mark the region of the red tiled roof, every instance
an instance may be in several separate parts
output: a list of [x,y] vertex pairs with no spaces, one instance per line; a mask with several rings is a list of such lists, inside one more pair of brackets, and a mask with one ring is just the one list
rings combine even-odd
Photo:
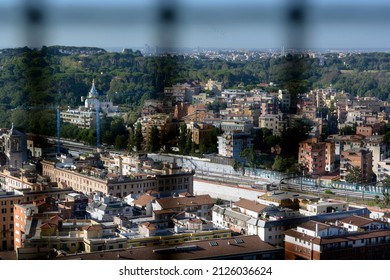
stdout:
[[157,198],[148,194],[143,194],[145,195],[142,195],[137,199],[131,202],[132,205],[137,206],[143,207],[145,206],[152,201],[156,199]]
[[156,225],[149,222],[145,222],[141,224],[140,225],[140,226],[148,229],[157,229],[157,227],[155,226]]
[[42,229],[48,229],[53,227],[56,225],[49,223],[44,223],[39,227]]
[[51,221],[58,225],[59,220],[60,221],[64,221],[63,220],[60,216],[56,215],[55,215],[51,217],[50,216],[50,221]]
[[317,224],[318,226],[318,230],[321,231],[323,230],[331,227],[332,226],[324,223],[323,223],[315,221],[309,221],[304,223],[303,223],[298,227],[304,228],[308,230],[315,231],[316,229]]
[[101,230],[101,226],[99,225],[90,225],[82,227],[83,230],[88,231],[92,231]]
[[157,199],[156,201],[162,208],[163,209],[172,209],[177,208],[182,206],[203,205],[211,205],[215,203],[215,199],[212,198],[208,195],[201,195],[197,196],[187,197],[165,198]]
[[352,216],[345,218],[341,220],[342,223],[354,225],[359,227],[364,226],[373,222],[377,222],[382,223],[381,221],[377,221],[372,219],[360,216],[359,216],[353,215],[355,216]]
[[241,199],[233,204],[235,206],[259,213],[263,211],[267,206],[259,203],[258,202],[245,199]]
[[167,214],[171,214],[175,213],[173,210],[169,209],[165,210],[157,210],[153,211],[156,215]]

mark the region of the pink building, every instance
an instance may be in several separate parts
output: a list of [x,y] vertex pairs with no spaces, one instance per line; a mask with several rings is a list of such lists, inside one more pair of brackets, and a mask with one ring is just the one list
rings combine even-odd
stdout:
[[309,174],[314,175],[321,175],[325,173],[326,161],[326,143],[322,142],[318,142],[318,138],[311,138],[306,140],[299,143],[299,150],[298,163],[302,166],[307,170]]

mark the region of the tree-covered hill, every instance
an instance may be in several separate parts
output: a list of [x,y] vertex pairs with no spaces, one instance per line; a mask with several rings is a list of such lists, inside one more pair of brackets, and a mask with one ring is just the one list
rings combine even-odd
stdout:
[[46,108],[57,106],[81,106],[80,97],[86,95],[93,78],[100,93],[104,94],[116,104],[123,105],[130,110],[135,111],[139,110],[143,100],[153,97],[165,87],[180,82],[188,82],[194,80],[205,82],[209,79],[222,81],[226,87],[236,87],[243,84],[247,89],[255,87],[258,83],[273,82],[295,94],[306,91],[314,87],[328,87],[331,83],[337,90],[344,90],[358,96],[376,96],[382,99],[387,99],[390,91],[390,54],[384,53],[351,54],[341,58],[336,54],[327,54],[323,56],[323,65],[318,58],[311,58],[306,55],[279,57],[270,57],[248,61],[227,61],[222,59],[196,58],[169,55],[159,56],[144,56],[138,51],[126,50],[120,53],[106,51],[101,48],[53,46],[40,49],[21,48],[0,50],[0,126],[9,126],[11,122],[27,131],[40,132],[40,127],[33,123],[47,119],[41,116],[45,110],[39,109],[37,117],[31,116],[21,122],[20,115],[33,114],[33,108]]

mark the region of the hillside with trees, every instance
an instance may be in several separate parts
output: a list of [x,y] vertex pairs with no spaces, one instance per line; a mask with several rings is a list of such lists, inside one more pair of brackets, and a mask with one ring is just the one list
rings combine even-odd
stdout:
[[247,61],[228,61],[221,59],[211,59],[204,57],[195,58],[179,55],[143,56],[140,52],[128,49],[120,53],[107,51],[97,48],[87,48],[52,46],[39,49],[20,48],[0,50],[0,127],[9,127],[11,123],[22,130],[43,134],[55,134],[55,126],[54,107],[59,106],[81,106],[80,98],[88,92],[92,79],[95,79],[96,87],[111,100],[136,116],[145,99],[153,98],[167,86],[177,83],[196,80],[204,82],[210,79],[221,81],[229,88],[235,88],[243,84],[246,89],[254,88],[257,84],[273,82],[281,88],[287,89],[294,95],[318,87],[328,87],[331,83],[334,88],[360,96],[375,96],[383,100],[389,99],[390,85],[390,54],[382,53],[350,54],[340,58],[338,54],[327,54],[323,56],[323,65],[318,58],[312,58],[307,55],[288,55],[284,57],[270,57]]

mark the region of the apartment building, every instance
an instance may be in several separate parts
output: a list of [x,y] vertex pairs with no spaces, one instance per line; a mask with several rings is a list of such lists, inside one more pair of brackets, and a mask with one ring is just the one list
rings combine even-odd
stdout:
[[189,122],[191,123],[187,124],[187,128],[191,130],[192,136],[192,142],[193,142],[198,145],[202,142],[206,145],[210,145],[210,133],[216,128],[212,125],[207,123],[193,122]]
[[13,190],[5,191],[1,189],[0,190],[0,251],[14,250],[14,238],[18,238],[14,234],[14,228],[17,223],[15,220],[14,205],[26,202],[31,202],[38,199],[49,198],[53,198],[58,200],[63,199],[67,196],[66,195],[72,192],[72,188],[62,188],[62,189],[50,186],[43,187],[38,184],[35,184],[28,188],[17,190]]
[[344,228],[337,226],[313,221],[309,221],[285,232],[285,258],[291,260],[379,260],[390,259],[390,230],[387,229],[381,230],[361,232],[347,232]]
[[270,130],[272,130],[272,134],[276,136],[281,135],[282,132],[287,128],[288,122],[286,118],[284,117],[283,113],[278,113],[280,114],[263,114],[259,117],[258,122],[259,127],[262,128],[266,128]]
[[389,145],[384,140],[384,135],[374,135],[372,136],[368,136],[364,138],[362,142],[364,147],[370,151],[371,151],[372,155],[372,169],[375,174],[378,175],[379,171],[378,170],[378,166],[379,162],[385,159],[390,157],[390,152]]
[[195,196],[174,197],[166,198],[161,198],[156,200],[153,206],[153,211],[163,210],[167,211],[168,210],[172,211],[172,214],[176,213],[185,212],[192,214],[195,216],[208,220],[212,220],[212,210],[211,210],[214,205],[216,200],[212,198],[208,195],[199,195]]
[[49,177],[51,181],[69,187],[78,192],[87,193],[100,192],[106,195],[112,195],[121,198],[131,194],[140,195],[150,190],[158,191],[164,195],[171,195],[175,193],[188,192],[193,194],[193,179],[194,171],[190,171],[180,170],[167,166],[160,173],[152,174],[135,174],[128,176],[124,176],[110,173],[105,175],[101,174],[97,175],[92,174],[86,170],[77,170],[60,167],[54,162],[46,161],[42,161],[43,175]]
[[80,128],[87,129],[95,128],[96,126],[96,112],[91,110],[83,109],[85,110],[71,109],[70,108],[65,111],[60,112],[60,117],[63,122],[73,124]]
[[195,83],[187,84],[189,83],[185,83],[183,84],[176,84],[170,87],[164,87],[164,93],[166,97],[171,99],[174,103],[183,102],[191,102],[192,98],[193,95],[197,95],[201,92],[201,88],[200,84]]
[[366,124],[360,125],[356,127],[356,134],[366,136],[370,136],[383,134],[384,130],[384,126],[383,123],[376,123],[374,124]]
[[239,119],[233,120],[222,120],[220,123],[220,128],[225,132],[233,132],[238,131],[248,133],[250,133],[253,127],[253,123],[245,117],[242,117],[240,121]]
[[280,105],[281,111],[286,113],[289,112],[291,105],[291,97],[290,93],[286,90],[279,90],[278,93],[278,97]]
[[262,97],[261,100],[260,105],[261,111],[261,115],[267,115],[271,114],[272,115],[278,114],[279,109],[278,106],[278,101],[277,97],[273,96],[269,96],[267,97]]
[[[327,150],[326,152],[327,144],[324,142],[318,142],[318,138],[310,138],[310,139],[303,141],[299,143],[299,150],[298,163],[305,168],[308,173],[314,175],[320,175],[324,174],[326,170],[327,160]],[[329,153],[330,155],[330,150]]]
[[152,135],[152,130],[157,127],[159,138],[160,140],[164,139],[168,136],[177,131],[180,126],[180,122],[173,120],[171,114],[157,114],[155,115],[149,115],[142,118],[139,118],[135,126],[140,122],[142,130],[142,135],[144,140],[144,144],[149,143]]
[[339,224],[349,232],[360,232],[364,231],[383,230],[389,228],[388,224],[386,222],[356,215],[352,215],[352,216],[347,217],[338,221],[338,225]]
[[325,171],[329,172],[333,172],[336,168],[336,155],[335,148],[336,150],[335,143],[329,141],[325,141]]
[[261,217],[257,218],[241,212],[238,208],[215,205],[213,208],[213,222],[216,226],[226,228],[238,233],[246,235],[258,235],[261,240],[273,245],[283,246],[285,239],[284,237],[285,231],[298,226],[303,223],[311,221],[326,222],[345,218],[355,214],[358,215],[363,215],[369,211],[366,209],[355,209],[346,211],[340,210],[341,211],[315,214],[306,216],[299,214],[299,212],[281,207],[270,206],[264,209]]
[[355,149],[351,149],[341,152],[340,171],[340,180],[345,181],[347,175],[353,167],[358,167],[361,171],[361,176],[356,183],[367,183],[372,182],[373,177],[372,162],[372,153],[370,150],[363,148],[359,148]]
[[245,159],[241,157],[241,153],[244,149],[253,147],[253,139],[250,133],[236,132],[226,132],[219,136],[218,137],[218,153],[223,156],[231,158],[238,161],[245,161]]
[[390,177],[390,158],[388,158],[378,162],[377,167],[377,181],[381,181],[388,177]]

